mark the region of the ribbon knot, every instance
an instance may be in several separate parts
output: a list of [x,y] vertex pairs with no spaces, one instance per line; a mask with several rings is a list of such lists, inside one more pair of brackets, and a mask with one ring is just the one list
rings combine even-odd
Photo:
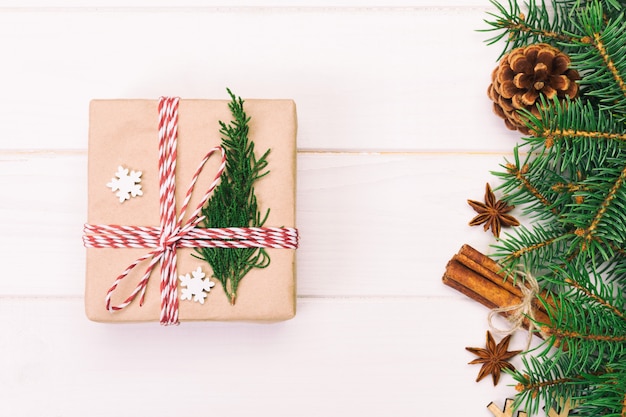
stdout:
[[[159,114],[159,195],[160,223],[159,227],[141,226],[98,225],[85,224],[83,240],[85,246],[91,248],[149,248],[153,250],[134,261],[117,278],[107,292],[105,299],[106,308],[111,312],[124,309],[139,296],[141,306],[144,300],[146,289],[151,274],[156,264],[161,263],[161,305],[160,322],[164,325],[178,324],[177,268],[177,248],[217,247],[228,248],[239,248],[262,247],[296,249],[298,245],[298,234],[296,228],[235,228],[213,229],[195,227],[205,218],[199,214],[218,183],[227,163],[224,149],[218,146],[211,149],[202,160],[193,176],[182,205],[180,215],[176,218],[175,183],[178,107],[179,98],[161,97],[158,104]],[[192,193],[202,169],[211,156],[217,152],[221,152],[221,163],[214,178],[197,207],[187,221],[183,223]],[[150,260],[143,276],[133,291],[121,304],[112,305],[111,298],[121,281],[125,279],[136,266]]]
[[166,250],[171,248],[175,248],[178,241],[182,239],[184,235],[180,233],[180,230],[174,230],[168,234],[164,234],[161,236],[160,245],[163,250]]

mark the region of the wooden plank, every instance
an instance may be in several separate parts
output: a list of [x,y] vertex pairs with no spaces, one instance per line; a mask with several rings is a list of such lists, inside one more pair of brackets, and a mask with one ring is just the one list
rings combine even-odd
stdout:
[[[495,181],[488,171],[496,170],[503,157],[496,154],[374,154],[300,153],[298,159],[297,222],[302,238],[298,256],[298,294],[305,296],[388,296],[449,295],[451,290],[442,286],[440,280],[447,262],[465,242],[485,251],[493,238],[479,228],[471,228],[466,224],[475,214],[466,203],[467,198],[482,199],[485,181]],[[0,281],[0,295],[81,295],[83,291],[84,251],[81,241],[82,226],[86,219],[86,155],[82,153],[30,154],[10,153],[0,154],[0,187],[9,198],[0,200],[0,252],[5,261],[0,264],[4,279]]]
[[2,294],[65,294],[69,288],[74,287],[74,292],[83,286],[84,266],[84,251],[81,240],[82,226],[86,219],[86,155],[81,153],[58,156],[54,154],[24,154],[0,155],[0,187],[8,198],[0,199],[0,252],[3,260],[0,264],[3,276],[12,278],[2,280]]
[[492,238],[480,229],[472,229],[466,224],[475,214],[466,203],[467,198],[482,198],[485,181],[491,180],[488,169],[495,169],[503,157],[494,155],[434,154],[413,155],[319,155],[299,158],[298,222],[303,238],[298,258],[299,281],[304,294],[329,295],[335,294],[370,295],[445,295],[440,285],[440,278],[446,263],[464,242],[486,250]]
[[[495,390],[489,380],[473,383],[479,368],[466,364],[474,357],[464,350],[464,346],[483,346],[486,312],[477,304],[455,299],[345,300],[300,300],[297,318],[287,322],[266,325],[239,323],[184,323],[177,327],[164,328],[155,323],[134,325],[104,325],[87,322],[82,315],[82,301],[78,299],[14,299],[0,298],[0,328],[4,336],[0,340],[0,415],[24,417],[49,415],[107,417],[112,415],[187,416],[293,416],[312,417],[342,415],[367,416],[441,416],[441,404],[445,404],[445,415],[465,415],[467,410],[482,410],[490,402],[512,395],[511,377],[505,374]],[[524,337],[513,338],[512,347],[523,344]]]
[[[445,264],[464,242],[485,250],[492,238],[480,229],[466,226],[473,213],[464,200],[482,198],[486,181],[519,136],[503,129],[502,122],[491,114],[485,91],[500,48],[484,46],[487,34],[477,33],[492,6],[485,0],[95,0],[0,0],[0,51],[3,55],[0,156],[0,274],[0,416],[218,416],[454,416],[486,414],[486,404],[515,395],[508,374],[495,390],[489,380],[473,383],[480,367],[466,364],[473,358],[463,347],[484,345],[487,309],[441,284]],[[298,220],[303,242],[298,254],[298,313],[294,320],[277,324],[225,323],[189,323],[166,329],[157,324],[105,325],[88,322],[83,311],[84,250],[81,243],[82,225],[86,217],[86,162],[88,102],[93,98],[153,98],[168,94],[191,98],[226,98],[225,86],[246,97],[294,97],[299,114]],[[511,349],[523,348],[525,338],[516,334]]]
[[510,133],[493,113],[485,91],[500,48],[483,45],[488,35],[475,30],[485,28],[483,8],[421,8],[299,9],[282,8],[204,9],[84,9],[19,11],[6,10],[0,14],[0,37],[11,40],[0,45],[0,52],[8,64],[3,67],[3,97],[0,106],[0,123],[4,129],[0,149],[84,149],[86,145],[88,102],[94,98],[156,98],[163,94],[192,98],[226,98],[225,86],[245,97],[294,98],[298,104],[300,150],[436,151],[445,150],[510,150],[519,135]]
[[51,1],[38,0],[4,0],[0,5],[0,9],[7,9],[32,12],[42,8],[46,10],[71,8],[82,9],[88,9],[92,8],[105,9],[117,8],[131,10],[139,8],[148,11],[160,8],[232,8],[236,7],[257,8],[323,8],[327,9],[346,8],[403,8],[412,7],[438,9],[443,9],[460,7],[467,8],[491,8],[488,2],[477,0],[447,0],[443,2],[435,2],[431,0],[286,0],[186,0],[182,1],[168,0],[58,0]]

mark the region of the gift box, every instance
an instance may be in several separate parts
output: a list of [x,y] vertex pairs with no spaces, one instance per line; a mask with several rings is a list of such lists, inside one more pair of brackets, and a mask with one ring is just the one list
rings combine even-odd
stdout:
[[[161,223],[161,183],[164,167],[160,140],[162,119],[158,100],[93,100],[90,104],[88,163],[88,225],[107,225],[141,227],[155,231]],[[163,287],[160,270],[164,262],[158,262],[153,268],[141,292],[145,291],[142,304],[139,296],[119,310],[112,311],[111,305],[123,304],[141,285],[143,275],[154,258],[150,253],[158,249],[133,246],[130,242],[121,246],[110,242],[109,247],[86,247],[85,313],[90,320],[101,322],[126,322],[159,321],[163,310]],[[202,303],[193,299],[181,300],[181,287],[178,288],[177,316],[180,321],[207,320],[279,321],[295,316],[295,249],[266,247],[271,262],[267,268],[250,270],[240,282],[235,303],[231,304],[220,282],[212,278],[215,285],[206,292]],[[269,173],[254,183],[259,210],[263,214],[270,208],[264,227],[295,228],[295,190],[296,116],[295,103],[291,100],[250,100],[244,101],[244,109],[249,117],[249,137],[254,144],[257,157],[269,149],[267,169]],[[181,100],[177,104],[175,163],[174,176],[176,217],[180,216],[190,185],[201,162],[210,150],[222,143],[219,121],[230,122],[232,118],[228,100]],[[216,151],[203,166],[190,195],[186,211],[188,217],[200,205],[221,166],[220,152]],[[199,269],[210,278],[213,272],[208,262],[193,256],[196,249],[174,244],[176,275],[182,277]],[[141,190],[126,198],[118,198],[111,184],[119,168],[140,179]],[[126,271],[122,280],[117,279]]]

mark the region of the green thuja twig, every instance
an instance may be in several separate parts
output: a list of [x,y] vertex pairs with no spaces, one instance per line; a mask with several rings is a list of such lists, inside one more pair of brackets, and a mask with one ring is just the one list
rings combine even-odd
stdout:
[[[269,149],[258,159],[255,154],[254,143],[248,138],[248,124],[250,119],[245,112],[243,107],[244,101],[227,89],[232,101],[228,105],[234,119],[228,124],[220,121],[220,131],[226,155],[226,167],[220,183],[207,203],[202,210],[202,215],[206,217],[202,223],[202,227],[213,228],[238,227],[260,227],[265,223],[270,209],[262,216],[259,210],[254,190],[254,182],[269,173],[267,169]],[[213,271],[213,275],[221,284],[231,304],[235,304],[240,281],[252,268],[266,268],[269,264],[271,259],[264,248],[197,248],[195,256],[209,263]]]

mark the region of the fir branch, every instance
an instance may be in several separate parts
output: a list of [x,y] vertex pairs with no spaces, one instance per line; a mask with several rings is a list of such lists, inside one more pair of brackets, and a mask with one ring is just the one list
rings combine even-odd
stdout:
[[566,339],[569,340],[576,339],[580,339],[588,341],[621,343],[626,342],[626,335],[616,335],[616,336],[604,334],[593,334],[562,330],[554,326],[542,326],[541,331],[549,336],[554,336],[559,341]]
[[551,186],[552,190],[558,193],[570,193],[570,194],[582,191],[588,191],[586,186],[575,183],[570,182],[568,183],[557,183]]
[[524,112],[529,127],[534,135],[525,139],[524,146],[530,146],[530,152],[535,153],[539,152],[541,157],[545,157],[550,164],[562,171],[573,173],[580,171],[586,172],[595,167],[602,166],[606,158],[614,155],[622,150],[626,149],[626,126],[614,117],[611,112],[594,107],[593,103],[580,100],[571,101],[567,100],[562,103],[557,100],[548,101],[542,98],[539,105],[539,115],[535,116],[529,112]]
[[535,242],[527,245],[516,250],[512,252],[503,259],[503,262],[508,263],[509,260],[514,259],[518,259],[528,255],[529,253],[538,251],[551,246],[556,242],[568,235],[562,235]]
[[[594,97],[606,108],[613,109],[623,115],[626,111],[626,105],[623,99],[626,95],[626,53],[622,47],[626,42],[626,31],[623,30],[625,23],[622,6],[609,1],[599,1],[575,2],[577,6],[571,6],[571,2],[553,1],[549,8],[543,0],[539,4],[528,2],[524,14],[516,1],[508,0],[508,8],[492,0],[499,13],[489,13],[494,19],[486,22],[491,28],[486,30],[502,32],[486,41],[490,44],[505,39],[505,47],[500,57],[514,48],[535,43],[547,43],[560,48],[571,56],[572,66],[585,76],[581,82],[581,93]],[[608,71],[597,71],[599,66],[604,67]]]
[[526,176],[528,169],[527,165],[520,169],[516,166],[512,164],[507,164],[506,168],[517,180],[520,184],[520,186],[527,190],[530,194],[540,202],[547,208],[555,215],[558,216],[558,211],[548,199],[531,183]]
[[[254,143],[248,136],[250,119],[245,112],[242,99],[235,96],[231,91],[227,90],[231,98],[229,108],[234,119],[229,124],[219,121],[222,144],[226,153],[226,167],[219,184],[203,209],[202,214],[205,218],[202,223],[202,227],[211,228],[238,227],[260,227],[265,223],[270,209],[262,216],[259,210],[253,184],[259,179],[268,174],[267,165],[268,149],[258,160],[255,154]],[[197,248],[195,256],[209,263],[213,271],[213,275],[221,284],[231,303],[235,303],[240,282],[247,273],[254,268],[266,268],[270,262],[269,256],[264,248]]]
[[[578,405],[575,415],[587,417],[605,415],[626,417],[626,236],[626,47],[625,0],[573,0],[529,1],[523,11],[516,0],[509,0],[503,5],[494,3],[498,12],[490,13],[489,30],[499,32],[487,42],[505,41],[504,52],[514,48],[540,42],[558,47],[571,57],[571,66],[581,74],[579,99],[561,101],[541,98],[536,110],[521,112],[531,133],[515,151],[515,162],[503,164],[504,172],[493,173],[503,179],[504,201],[522,206],[532,222],[532,228],[520,227],[496,242],[496,255],[507,270],[515,268],[521,263],[552,296],[551,301],[541,300],[549,314],[549,323],[535,323],[547,339],[534,356],[529,351],[523,359],[525,370],[514,373],[520,392],[516,402],[526,402],[526,409],[536,414],[542,401],[550,405],[554,398],[572,398]],[[520,161],[519,152],[526,152],[526,160]]]
[[626,96],[626,84],[617,66],[608,51],[602,39],[602,36],[598,33],[594,33],[592,42],[594,46],[597,50],[609,71],[611,73],[623,95]]
[[[607,212],[618,195],[626,179],[626,165],[618,177],[613,184],[606,196],[600,204],[589,226],[585,228],[579,228],[575,231],[576,235],[580,236],[588,242],[598,233],[597,228],[603,220]],[[624,236],[616,237],[615,230],[612,230],[611,236],[612,240],[624,241]],[[620,203],[620,206],[615,214],[617,215],[621,215],[620,210],[624,208]],[[607,226],[613,229],[613,223]],[[584,251],[586,249],[586,245],[583,248]]]
[[[510,50],[533,43],[549,43],[554,45],[562,43],[575,43],[576,39],[569,35],[567,29],[567,21],[558,20],[558,13],[552,19],[543,0],[538,6],[533,2],[529,2],[525,11],[523,12],[516,1],[508,0],[508,9],[494,0],[490,1],[498,10],[500,14],[489,13],[495,20],[485,20],[491,28],[485,31],[502,31],[499,34],[487,40],[488,44],[492,44],[504,39],[506,45],[500,57]],[[552,7],[558,7],[554,1]]]
[[598,139],[611,140],[626,141],[626,134],[622,133],[590,131],[588,131],[569,129],[555,129],[553,130],[546,130],[537,133],[546,139],[546,146],[548,147],[552,146],[555,141],[559,139],[576,138]]
[[533,413],[537,413],[541,402],[549,404],[556,398],[570,398],[576,405],[576,416],[593,417],[604,416],[621,417],[624,410],[624,394],[626,386],[626,373],[623,368],[623,364],[612,364],[603,370],[595,372],[578,372],[565,376],[559,358],[554,363],[549,360],[542,362],[534,358],[528,359],[523,357],[522,362],[529,372],[524,374],[519,372],[512,374],[518,383],[515,388],[520,393],[516,400],[517,404],[526,403],[525,408]]
[[[615,257],[612,261],[607,263],[605,268],[603,268],[602,272],[606,279],[606,281],[612,283],[617,286],[622,290],[626,287],[626,250],[613,245],[612,249],[615,253]],[[622,296],[623,299],[626,304],[626,297]]]
[[582,381],[584,379],[580,376],[576,378],[568,377],[570,378],[556,378],[556,379],[538,382],[531,382],[529,378],[524,379],[520,382],[515,387],[518,392],[525,392],[530,393],[531,396],[535,397],[541,392],[551,387],[555,387]]
[[[602,108],[610,109],[623,114],[626,110],[626,105],[623,100],[626,96],[626,85],[624,78],[626,71],[626,54],[623,49],[626,38],[624,28],[625,22],[623,13],[616,14],[605,20],[604,8],[600,2],[595,1],[577,12],[577,27],[582,36],[580,40],[581,44],[590,46],[584,47],[571,54],[572,61],[585,74],[580,84],[592,87],[586,90],[589,96],[597,97]],[[606,71],[597,71],[601,67]]]
[[[587,288],[581,284],[570,278],[566,278],[564,282],[580,292],[587,297],[594,303],[600,307],[605,309],[609,312],[613,314],[618,318],[625,322],[626,322],[626,315],[615,305],[608,300],[609,297],[596,294],[590,289]],[[596,290],[598,289],[594,287]]]
[[626,416],[626,371],[623,364],[617,363],[607,365],[607,372],[599,374],[587,374],[586,378],[593,389],[587,390],[581,398],[582,400],[577,409],[578,415],[587,416],[622,417]]
[[599,253],[606,262],[615,255],[615,250],[621,251],[621,247],[626,240],[626,189],[624,182],[626,178],[626,170],[624,158],[620,153],[619,158],[607,158],[603,167],[598,167],[587,173],[587,178],[581,182],[582,187],[580,191],[574,194],[577,200],[569,205],[561,218],[563,222],[574,228],[576,237],[571,243],[579,246],[584,251],[591,251],[589,256],[593,257]]
[[513,377],[517,382],[515,388],[519,393],[515,400],[516,405],[524,404],[524,408],[530,413],[537,414],[541,403],[550,404],[554,398],[575,398],[587,389],[589,385],[581,373],[568,373],[565,369],[566,365],[563,357],[557,357],[552,360],[541,360],[532,356],[525,355],[521,357],[525,372],[515,371]]
[[542,269],[549,269],[553,266],[548,260],[555,259],[562,263],[561,259],[564,259],[571,255],[570,241],[574,234],[559,227],[551,226],[542,227],[539,223],[531,230],[523,226],[516,228],[514,235],[506,234],[507,239],[502,239],[493,247],[497,250],[494,255],[508,270],[514,270],[518,264],[529,265],[542,265]]
[[[596,2],[598,0],[556,0],[556,3],[562,6],[571,10],[576,8],[585,7]],[[626,5],[626,0],[601,0],[600,2],[604,9],[612,12],[619,11],[623,10]]]
[[551,404],[555,398],[570,398],[576,406],[576,416],[594,417],[620,414],[609,413],[622,411],[626,382],[623,363],[613,363],[601,369],[591,370],[584,367],[568,370],[568,357],[564,355],[557,355],[549,357],[529,357],[525,355],[521,359],[526,370],[522,372],[518,371],[513,372],[514,379],[518,382],[515,388],[519,393],[516,399],[516,404],[525,403],[525,408],[533,413],[537,413],[541,402]]
[[[624,319],[622,294],[611,290],[594,271],[586,271],[585,257],[579,257],[576,261],[564,264],[553,270],[553,274],[545,277],[552,285],[553,293],[550,304],[543,302],[549,317],[549,323],[536,323],[543,335],[550,338],[544,345],[544,356],[550,354],[556,346],[559,350],[557,356],[561,357],[561,366],[567,372],[584,369],[589,372],[596,372],[606,366],[606,364],[621,359],[626,352],[626,323]],[[589,288],[597,288],[595,294]]]
[[564,207],[570,200],[569,196],[554,189],[550,184],[568,181],[569,179],[545,168],[546,159],[534,158],[529,154],[524,161],[520,161],[519,150],[517,146],[514,150],[514,162],[505,161],[502,165],[504,172],[493,172],[493,174],[503,179],[503,183],[497,188],[503,190],[504,194],[502,199],[511,205],[521,206],[524,215],[536,220],[547,221],[555,221]]

